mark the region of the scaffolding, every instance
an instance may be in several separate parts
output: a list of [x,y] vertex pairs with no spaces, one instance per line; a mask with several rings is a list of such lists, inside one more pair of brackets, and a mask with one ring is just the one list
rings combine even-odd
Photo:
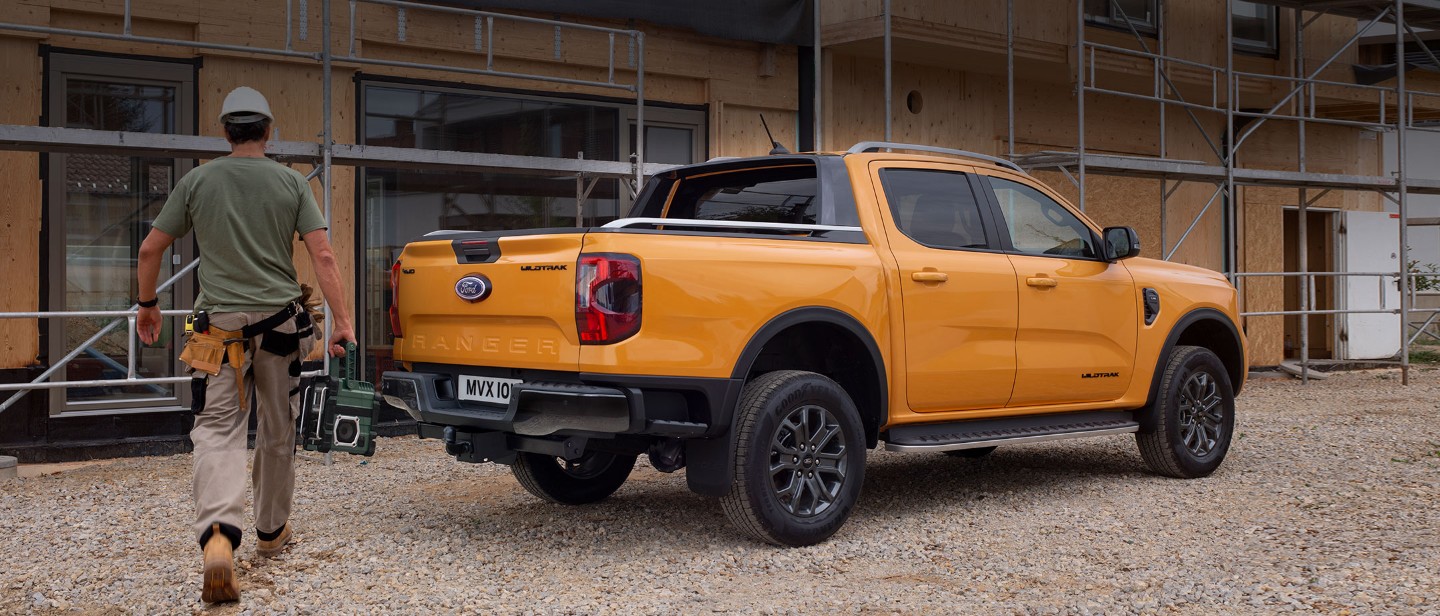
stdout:
[[[1300,377],[1308,383],[1311,367],[1308,315],[1398,314],[1400,353],[1397,363],[1401,369],[1403,383],[1408,385],[1410,345],[1422,334],[1437,338],[1425,329],[1440,317],[1440,310],[1414,308],[1416,280],[1438,275],[1410,271],[1407,227],[1419,224],[1440,224],[1440,220],[1409,218],[1409,194],[1440,195],[1440,179],[1411,177],[1406,159],[1405,134],[1412,131],[1440,132],[1440,127],[1417,124],[1413,110],[1418,97],[1440,103],[1440,93],[1416,91],[1407,86],[1404,48],[1407,37],[1420,47],[1421,56],[1440,67],[1440,61],[1417,30],[1440,30],[1440,5],[1432,0],[1258,0],[1292,14],[1294,24],[1291,75],[1278,75],[1240,71],[1235,66],[1234,0],[1222,2],[1225,29],[1223,66],[1167,54],[1164,24],[1167,0],[1157,0],[1160,26],[1154,51],[1117,0],[1108,2],[1138,46],[1138,50],[1086,40],[1086,2],[1075,0],[1074,75],[1077,130],[1076,149],[1019,154],[1015,148],[1015,0],[1005,0],[1007,157],[1029,170],[1057,170],[1078,190],[1077,208],[1085,210],[1087,179],[1091,174],[1160,180],[1161,258],[1169,261],[1219,199],[1229,213],[1224,241],[1225,273],[1240,292],[1242,317],[1300,316]],[[1308,208],[1334,190],[1376,192],[1399,208],[1399,271],[1373,272],[1310,272],[1308,266],[1306,229]],[[1236,191],[1240,185],[1297,189],[1300,272],[1240,272],[1238,222],[1244,206]],[[1396,133],[1398,170],[1394,177],[1324,173],[1309,170],[1306,159],[1306,124],[1336,125]],[[1122,156],[1086,150],[1086,95],[1110,96],[1156,104],[1159,112],[1158,156]],[[1380,23],[1393,24],[1396,65],[1394,86],[1379,86],[1323,79],[1322,73]],[[1326,310],[1316,309],[1316,277],[1375,278],[1382,290],[1388,278],[1398,281],[1402,304],[1397,308]],[[1241,146],[1267,121],[1297,122],[1298,168],[1292,170],[1250,169],[1236,163]],[[1304,31],[1326,14],[1351,18],[1362,24],[1357,33],[1315,67],[1306,66]],[[1300,310],[1245,311],[1246,279],[1299,277]],[[1174,244],[1167,238],[1168,199],[1185,182],[1212,183],[1216,188]],[[1167,110],[1180,109],[1216,158],[1212,162],[1169,159]],[[1326,117],[1316,105],[1320,88],[1347,90],[1376,97],[1372,119],[1361,120]],[[1150,64],[1152,81],[1149,92],[1104,85],[1098,82],[1100,59],[1117,59]],[[882,3],[885,135],[889,141],[892,131],[892,12],[889,0]],[[1241,83],[1277,83],[1285,94],[1263,113],[1242,108],[1239,102]],[[1208,99],[1188,100],[1171,74],[1178,68],[1210,76]],[[1212,136],[1196,113],[1207,113],[1224,119],[1224,134]],[[1414,327],[1410,317],[1429,314],[1422,326]],[[1246,122],[1237,136],[1237,118]]]
[[[311,61],[320,64],[322,89],[320,100],[323,127],[319,142],[271,141],[266,153],[277,160],[314,165],[306,180],[322,179],[322,201],[326,222],[333,220],[332,171],[333,166],[378,166],[471,172],[494,172],[576,178],[577,219],[591,190],[600,179],[618,179],[634,196],[647,178],[671,166],[645,162],[645,34],[637,29],[624,29],[400,0],[348,0],[346,52],[338,55],[332,48],[335,16],[331,0],[320,0],[321,42],[319,51],[299,51],[295,40],[307,41],[311,0],[285,0],[285,42],[282,49],[136,35],[132,30],[132,0],[124,0],[121,32],[104,32],[0,22],[0,32],[7,31],[249,54]],[[620,91],[634,96],[637,136],[629,162],[556,158],[334,143],[332,127],[333,63],[390,67],[555,83]],[[187,382],[190,376],[143,378],[137,377],[134,339],[138,304],[123,311],[53,311],[0,313],[0,319],[106,318],[112,320],[29,383],[0,384],[0,392],[15,392],[0,404],[3,413],[31,390],[75,387],[157,385]],[[48,152],[145,155],[169,158],[212,158],[229,154],[230,146],[220,137],[93,130],[46,126],[0,125],[0,150]],[[394,8],[397,42],[405,42],[407,24],[414,13],[435,13],[472,20],[470,52],[479,66],[442,65],[365,56],[357,47],[357,9],[361,4]],[[604,80],[588,80],[496,68],[496,25],[528,24],[554,28],[555,60],[560,60],[565,31],[601,33],[608,41]],[[91,345],[127,321],[129,334],[125,378],[76,381],[50,381],[52,376]],[[628,56],[627,67],[633,74],[633,81],[617,80],[617,50],[622,44]],[[159,288],[163,291],[197,268],[198,259],[187,264]],[[161,314],[169,319],[187,314],[189,310],[165,310]]]
[[[1440,6],[1432,0],[1268,0],[1264,3],[1292,13],[1294,26],[1289,76],[1236,70],[1231,0],[1224,2],[1225,58],[1223,65],[1169,55],[1162,29],[1154,50],[1129,19],[1121,19],[1138,43],[1138,50],[1086,40],[1085,2],[1075,0],[1074,81],[1078,130],[1075,150],[1016,153],[1014,0],[1006,0],[1007,155],[1026,170],[1057,169],[1076,186],[1079,208],[1085,208],[1087,178],[1092,174],[1160,180],[1161,258],[1171,259],[1217,202],[1229,209],[1225,272],[1242,293],[1249,278],[1300,278],[1300,310],[1242,312],[1248,319],[1299,315],[1302,377],[1307,380],[1311,366],[1308,315],[1375,313],[1400,315],[1402,382],[1409,383],[1409,346],[1426,328],[1411,333],[1410,315],[1429,313],[1428,326],[1440,313],[1413,308],[1416,277],[1408,266],[1408,195],[1440,193],[1440,180],[1410,177],[1404,144],[1407,132],[1440,130],[1417,124],[1413,110],[1417,99],[1440,100],[1440,94],[1409,89],[1403,63],[1405,40],[1413,40],[1432,63],[1440,62],[1416,29],[1440,29]],[[622,179],[633,195],[648,177],[668,167],[644,162],[645,36],[640,30],[613,28],[398,0],[349,0],[344,54],[332,50],[336,17],[331,0],[321,0],[322,41],[318,51],[297,50],[296,40],[307,41],[311,0],[285,0],[285,46],[269,48],[134,35],[131,0],[124,0],[122,32],[100,32],[0,22],[0,30],[248,54],[314,62],[321,66],[323,127],[319,142],[272,141],[268,153],[280,160],[315,165],[309,179],[323,178],[322,198],[327,221],[332,217],[332,166],[384,166],[472,172],[500,172],[576,178],[577,211],[599,178]],[[630,162],[520,156],[334,143],[332,128],[332,78],[334,62],[546,82],[619,91],[635,96],[637,137]],[[1400,267],[1394,272],[1309,272],[1306,236],[1308,208],[1327,193],[1338,190],[1373,192],[1396,204],[1400,215]],[[468,46],[474,67],[412,62],[363,55],[356,46],[359,5],[384,6],[394,10],[396,42],[404,42],[410,14],[431,12],[471,21]],[[230,152],[221,138],[0,124],[0,149],[47,152],[132,154],[184,158],[210,158]],[[1247,272],[1239,267],[1238,221],[1243,208],[1237,186],[1283,187],[1298,190],[1300,272]],[[555,59],[559,60],[564,30],[595,32],[608,37],[605,78],[590,80],[496,69],[495,28],[513,22],[555,28]],[[1306,125],[1326,124],[1395,132],[1399,168],[1396,177],[1318,173],[1306,167]],[[1116,156],[1086,149],[1086,96],[1118,97],[1156,105],[1160,115],[1159,156]],[[1397,66],[1394,86],[1378,86],[1323,79],[1323,72],[1378,23],[1393,23]],[[1315,308],[1316,278],[1374,278],[1381,287],[1393,277],[1402,289],[1400,307],[1375,310],[1322,310]],[[1237,153],[1260,126],[1273,120],[1297,123],[1298,168],[1291,170],[1250,169],[1237,164]],[[1317,66],[1307,66],[1304,43],[1305,29],[1325,14],[1354,18],[1365,26]],[[1168,238],[1168,200],[1183,183],[1210,183],[1216,188],[1177,240]],[[1194,125],[1216,159],[1210,162],[1168,158],[1167,121],[1176,109]],[[1362,120],[1329,117],[1316,104],[1319,89],[1344,89],[1375,97],[1374,112]],[[1150,64],[1153,85],[1147,93],[1099,83],[1101,58]],[[1245,109],[1238,102],[1241,83],[1277,82],[1286,94],[1263,113]],[[883,0],[885,109],[884,138],[892,140],[892,29],[890,0]],[[821,19],[819,1],[814,4],[814,136],[820,144],[822,122]],[[71,386],[82,383],[46,380],[83,349],[84,343],[30,384],[0,385],[0,391],[17,391],[0,405],[1,413],[28,390]],[[134,317],[134,309],[99,313],[27,312],[0,313],[0,318],[35,319],[103,316],[112,319],[105,332]],[[1210,75],[1209,99],[1188,100],[1171,75],[1178,70]],[[136,379],[132,344],[127,377],[103,383],[135,385],[177,381],[182,378]],[[1224,117],[1224,135],[1211,135],[1196,114]],[[632,81],[617,80],[617,51],[624,44]],[[1163,24],[1166,1],[1158,0]],[[1112,0],[1112,7],[1123,16],[1121,4]]]
[[[1425,0],[1261,0],[1290,13],[1294,27],[1289,57],[1293,58],[1289,76],[1237,71],[1232,0],[1223,3],[1225,29],[1223,66],[1167,54],[1163,24],[1153,49],[1116,0],[1110,4],[1135,41],[1139,50],[1086,40],[1086,5],[1075,2],[1074,78],[1078,134],[1075,150],[1015,154],[1014,55],[1013,0],[1007,0],[1009,149],[1011,158],[1028,169],[1058,169],[1078,190],[1078,208],[1085,209],[1087,177],[1093,174],[1160,180],[1161,258],[1171,260],[1218,199],[1228,211],[1222,249],[1225,273],[1240,291],[1241,315],[1247,319],[1294,315],[1299,319],[1300,377],[1307,383],[1312,369],[1309,315],[1392,314],[1399,316],[1399,355],[1398,362],[1404,384],[1408,384],[1410,345],[1437,319],[1437,310],[1415,309],[1416,279],[1435,275],[1410,272],[1407,227],[1427,222],[1409,218],[1408,197],[1412,194],[1440,195],[1440,179],[1411,177],[1406,158],[1406,133],[1413,131],[1440,131],[1440,127],[1417,124],[1414,111],[1417,98],[1440,103],[1440,94],[1408,88],[1403,52],[1407,38],[1416,43],[1431,62],[1440,63],[1416,29],[1440,29],[1440,6]],[[1399,266],[1395,272],[1309,272],[1307,225],[1308,209],[1330,191],[1370,191],[1395,204],[1399,214]],[[1236,189],[1244,185],[1296,189],[1298,196],[1298,272],[1241,271],[1239,223],[1245,206]],[[1396,134],[1398,170],[1394,177],[1321,173],[1307,167],[1306,129],[1311,124],[1346,126]],[[1158,157],[1119,156],[1086,150],[1086,98],[1090,95],[1117,97],[1158,105],[1159,120]],[[1323,79],[1326,70],[1381,22],[1393,25],[1397,61],[1393,87]],[[1240,167],[1237,159],[1243,145],[1265,124],[1276,120],[1296,123],[1298,167],[1290,171]],[[1381,308],[1325,310],[1316,308],[1316,277],[1343,279],[1374,278],[1381,291]],[[1307,66],[1305,29],[1327,14],[1357,19],[1358,32],[1316,66]],[[1298,278],[1299,310],[1247,310],[1246,280]],[[1212,183],[1216,188],[1177,240],[1168,242],[1169,197],[1184,182]],[[1169,159],[1167,111],[1178,110],[1189,120],[1214,155],[1214,162]],[[1149,64],[1152,78],[1149,92],[1102,84],[1096,67],[1108,59]],[[1315,104],[1322,89],[1332,95],[1336,90],[1375,100],[1365,119],[1330,118]],[[1265,111],[1247,110],[1239,103],[1242,84],[1268,84],[1285,93]],[[1209,97],[1196,100],[1186,97],[1173,74],[1177,69],[1210,76]],[[1391,308],[1384,306],[1385,283],[1398,280],[1400,306]],[[1223,134],[1213,136],[1197,114],[1223,117]],[[1415,314],[1430,316],[1418,329],[1409,319]],[[1159,0],[1159,23],[1165,24],[1166,1]]]

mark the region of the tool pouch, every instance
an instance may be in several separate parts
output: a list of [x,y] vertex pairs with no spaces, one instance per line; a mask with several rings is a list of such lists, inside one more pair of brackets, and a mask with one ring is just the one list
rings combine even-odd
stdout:
[[179,358],[193,369],[213,376],[219,374],[221,367],[225,361],[225,341],[219,336],[207,333],[194,332],[185,345]]
[[278,356],[284,357],[296,352],[300,346],[300,336],[294,332],[282,332],[277,329],[261,335],[260,349]]

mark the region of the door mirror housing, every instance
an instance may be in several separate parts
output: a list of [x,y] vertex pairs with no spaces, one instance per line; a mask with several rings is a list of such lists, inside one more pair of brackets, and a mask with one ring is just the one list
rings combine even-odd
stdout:
[[1106,259],[1112,262],[1140,255],[1141,245],[1137,234],[1133,228],[1126,226],[1118,226],[1105,228],[1103,234],[1105,245]]

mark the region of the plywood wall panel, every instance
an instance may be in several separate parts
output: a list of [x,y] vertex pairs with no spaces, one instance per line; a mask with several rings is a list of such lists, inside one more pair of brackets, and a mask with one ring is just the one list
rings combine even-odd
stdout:
[[[28,312],[39,310],[40,246],[42,190],[39,178],[39,155],[31,152],[0,152],[0,195],[4,195],[4,205],[0,209],[0,247],[0,287],[0,311]],[[36,42],[29,40],[0,37],[0,120],[0,124],[37,125],[41,114],[41,64]],[[35,365],[39,352],[38,326],[36,320],[0,319],[0,369],[20,368]]]
[[772,147],[760,120],[760,114],[763,114],[775,139],[793,151],[796,143],[796,124],[799,114],[789,110],[757,107],[720,102],[712,106],[712,123],[717,127],[711,145],[714,156],[758,156],[767,154]]

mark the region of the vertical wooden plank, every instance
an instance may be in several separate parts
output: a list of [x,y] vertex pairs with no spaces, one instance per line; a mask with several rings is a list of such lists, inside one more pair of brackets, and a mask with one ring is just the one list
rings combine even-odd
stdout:
[[[0,252],[0,287],[6,290],[0,294],[0,311],[15,312],[35,311],[39,309],[39,280],[42,275],[40,253],[42,187],[39,177],[39,154],[31,152],[0,152],[0,195],[4,195],[4,206],[0,208],[0,245],[6,248]],[[32,40],[0,37],[0,101],[0,124],[38,125],[41,112],[41,63],[36,42]],[[21,368],[36,365],[39,352],[38,322],[32,320],[0,319],[0,369]]]

